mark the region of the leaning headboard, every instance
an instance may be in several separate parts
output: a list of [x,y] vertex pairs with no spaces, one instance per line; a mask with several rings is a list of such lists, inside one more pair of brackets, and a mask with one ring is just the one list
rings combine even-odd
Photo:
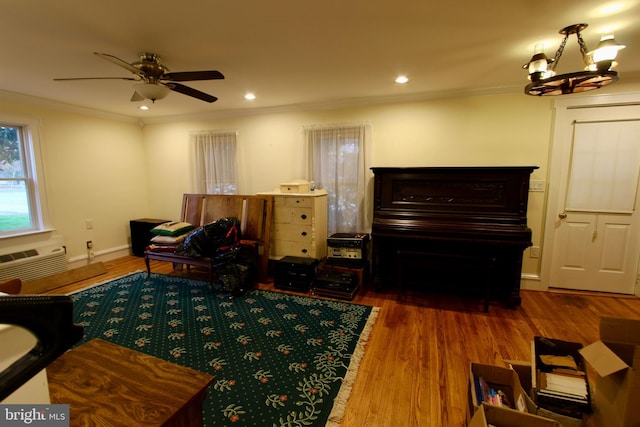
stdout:
[[192,224],[197,227],[225,217],[237,217],[241,223],[242,240],[249,240],[258,242],[259,254],[259,279],[262,283],[266,282],[268,267],[273,197],[265,195],[231,195],[197,194],[183,194],[181,220]]

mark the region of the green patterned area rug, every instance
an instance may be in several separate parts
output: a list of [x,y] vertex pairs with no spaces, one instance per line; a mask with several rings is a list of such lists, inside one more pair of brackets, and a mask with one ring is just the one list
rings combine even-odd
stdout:
[[230,298],[226,292],[210,290],[208,282],[152,273],[148,280],[144,271],[132,274],[74,293],[74,320],[85,327],[85,336],[79,345],[93,338],[100,338],[141,352],[213,375],[215,380],[208,390],[203,417],[206,426],[313,426],[338,425],[370,332],[379,310],[374,307],[254,289],[242,297]]

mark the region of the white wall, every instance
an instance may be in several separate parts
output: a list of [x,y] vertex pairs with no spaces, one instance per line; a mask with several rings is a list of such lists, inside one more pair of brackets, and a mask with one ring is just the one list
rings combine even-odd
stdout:
[[[40,122],[39,136],[46,184],[47,208],[52,232],[24,238],[0,239],[0,249],[47,238],[47,234],[63,237],[72,266],[88,263],[86,240],[93,240],[95,255],[100,256],[124,250],[128,252],[129,220],[147,215],[148,208],[145,156],[141,127],[134,120],[107,118],[84,114],[60,106],[0,93],[0,112],[34,118]],[[84,224],[87,219],[93,220],[94,228],[89,231]]]

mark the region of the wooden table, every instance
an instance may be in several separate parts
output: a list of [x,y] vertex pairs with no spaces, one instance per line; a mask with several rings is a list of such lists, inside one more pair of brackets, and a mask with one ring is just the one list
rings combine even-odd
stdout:
[[52,404],[70,404],[70,426],[203,426],[202,410],[207,388],[214,380],[212,376],[98,339],[94,339],[64,354],[46,368]]

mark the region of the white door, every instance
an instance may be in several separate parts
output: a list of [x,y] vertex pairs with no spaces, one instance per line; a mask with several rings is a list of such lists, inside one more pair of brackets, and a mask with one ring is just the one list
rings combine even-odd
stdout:
[[[555,159],[552,168],[556,168],[555,180],[549,183],[555,186],[550,195],[547,226],[552,234],[549,276],[549,287],[633,294],[640,255],[640,214],[638,210],[638,180],[640,169],[640,105],[619,105],[567,109],[557,116],[554,144],[559,146],[554,148]],[[557,165],[560,157],[563,164]]]

